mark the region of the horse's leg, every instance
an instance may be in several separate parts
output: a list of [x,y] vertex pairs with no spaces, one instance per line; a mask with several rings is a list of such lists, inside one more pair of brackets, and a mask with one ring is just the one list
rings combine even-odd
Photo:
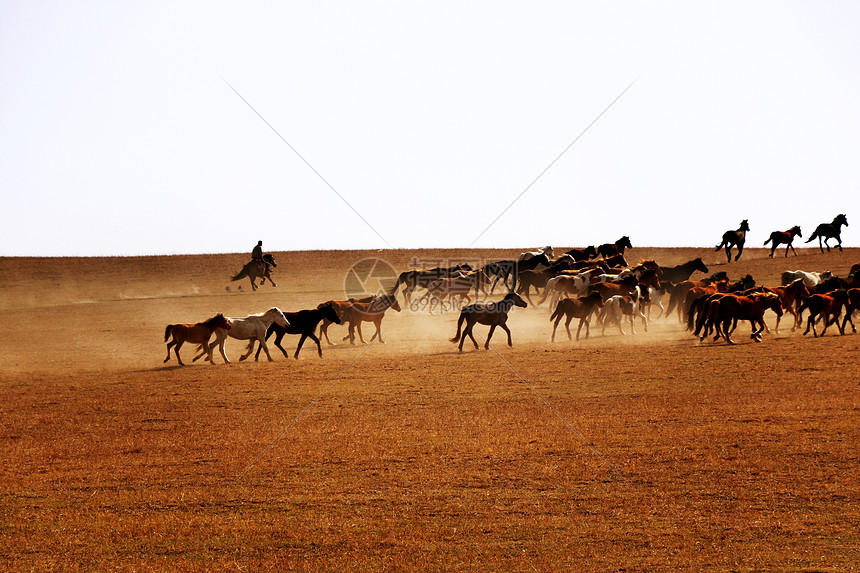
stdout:
[[167,356],[163,362],[165,363],[169,361],[170,357],[170,353],[171,347],[175,345],[175,337],[174,339],[167,343]]
[[307,335],[307,336],[317,344],[318,350],[318,355],[321,359],[322,357],[322,352],[320,340],[313,332],[312,332]]
[[[301,336],[294,354],[294,359],[298,359],[300,351],[306,339],[310,335],[304,332]],[[319,346],[319,341],[317,338],[317,342]],[[321,349],[320,352],[320,357],[321,355]]]
[[[465,328],[463,338],[464,340],[467,333],[474,345],[476,349],[480,348],[473,334],[473,329],[475,322],[468,320],[467,321],[466,330]],[[462,339],[461,341],[461,348],[462,346]]]
[[184,364],[181,359],[179,352],[180,349],[184,342],[185,341],[179,340],[174,347],[174,352],[179,363],[179,364],[184,366]]
[[738,261],[741,256],[743,249],[744,243],[742,242],[737,244],[737,247],[738,251],[736,255],[734,261]]
[[[569,341],[572,340],[572,336],[570,330],[570,324],[575,316],[572,314],[569,315],[566,315],[566,319],[565,326],[569,340]],[[577,331],[577,341],[579,338],[579,331]]]
[[512,347],[512,341],[511,332],[509,328],[507,327],[506,323],[502,323],[499,325],[507,334],[509,347]]
[[360,340],[362,344],[366,344],[365,340],[363,338],[361,326],[363,321],[359,321],[357,325],[357,331],[359,336],[359,340]]
[[373,342],[373,339],[377,337],[378,336],[379,341],[381,344],[385,344],[381,334],[381,327],[382,317],[379,318],[379,319],[375,321],[376,331],[373,338],[372,337],[371,342]]
[[496,324],[491,324],[487,339],[485,343],[485,349],[489,350],[489,346],[490,340],[497,326]]
[[725,247],[725,250],[727,258],[727,262],[730,263],[731,261],[731,247],[728,243]]
[[[266,343],[265,336],[261,336],[256,339],[259,341],[261,347],[265,352],[269,362],[273,361]],[[248,354],[249,354],[253,351],[255,340],[251,338]],[[259,350],[254,360],[258,362]]]

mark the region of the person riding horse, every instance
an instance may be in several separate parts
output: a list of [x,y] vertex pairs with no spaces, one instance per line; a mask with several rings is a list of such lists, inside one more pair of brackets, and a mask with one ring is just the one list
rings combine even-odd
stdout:
[[251,259],[258,264],[261,270],[261,274],[264,274],[270,271],[270,266],[268,262],[263,258],[262,245],[261,239],[257,244],[252,250],[251,255]]

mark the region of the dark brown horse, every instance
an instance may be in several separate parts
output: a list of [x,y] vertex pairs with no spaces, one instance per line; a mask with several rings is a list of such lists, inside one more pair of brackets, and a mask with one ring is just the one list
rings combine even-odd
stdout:
[[434,281],[440,278],[448,278],[459,272],[467,272],[473,270],[470,265],[464,263],[459,265],[445,268],[441,267],[430,269],[418,269],[401,272],[391,291],[394,295],[400,285],[404,285],[403,293],[406,304],[409,305],[411,301],[411,295],[418,287],[425,288]]
[[609,243],[598,246],[596,250],[605,260],[614,255],[623,254],[626,247],[627,248],[632,248],[632,245],[628,236],[623,236],[614,243]]
[[736,246],[738,250],[734,260],[737,261],[740,257],[743,251],[746,234],[750,229],[748,220],[744,219],[737,230],[726,231],[722,237],[722,242],[716,248],[716,252],[725,247],[727,262],[731,263],[731,247]]
[[777,247],[782,244],[787,244],[784,257],[786,257],[789,249],[797,256],[797,254],[792,244],[795,236],[802,237],[801,230],[799,226],[796,225],[784,232],[778,231],[772,232],[769,238],[764,243],[765,247],[770,242],[772,243],[770,255],[768,256],[772,258]]
[[[462,352],[466,336],[470,337],[477,350],[478,344],[473,334],[473,328],[476,323],[491,326],[485,345],[485,349],[489,349],[489,344],[496,327],[500,327],[507,333],[508,345],[512,347],[511,333],[506,324],[509,313],[514,306],[526,308],[527,304],[519,295],[510,291],[500,302],[478,303],[467,306],[462,309],[459,317],[455,336],[449,340],[454,343],[459,342],[459,351]],[[462,327],[465,322],[465,328]]]
[[802,314],[804,310],[809,309],[809,315],[807,321],[807,329],[802,333],[806,336],[811,328],[815,337],[819,336],[815,329],[815,322],[820,318],[824,318],[824,328],[820,336],[824,336],[828,326],[835,323],[840,331],[844,336],[844,320],[841,326],[838,320],[844,306],[848,304],[849,300],[847,291],[841,290],[837,290],[827,294],[814,294],[810,296],[803,302],[798,310],[799,314]]
[[597,257],[597,253],[596,249],[594,245],[590,245],[584,249],[571,249],[564,254],[570,255],[573,259],[577,261],[581,261],[591,259]]
[[839,250],[842,251],[841,233],[841,226],[848,226],[847,218],[845,214],[838,214],[830,224],[820,224],[806,242],[807,244],[817,238],[819,239],[819,246],[822,253],[824,252],[821,240],[829,253],[830,247],[827,242],[829,239],[834,238],[837,240]]
[[577,331],[576,340],[579,340],[580,332],[584,323],[586,327],[586,340],[590,332],[589,321],[588,319],[595,310],[604,306],[603,298],[599,292],[593,292],[587,296],[574,299],[562,299],[549,319],[554,322],[553,330],[551,340],[554,342],[557,327],[563,317],[566,317],[565,328],[566,328],[569,340],[571,340],[570,324],[573,318],[580,318],[579,325]]
[[260,285],[261,287],[267,279],[271,282],[272,286],[277,286],[272,279],[270,272],[270,267],[277,267],[274,257],[270,254],[265,254],[263,257],[263,262],[253,260],[245,264],[241,271],[232,277],[230,281],[236,281],[246,277],[251,280],[252,291],[258,288],[256,282],[256,278],[262,278]]
[[205,321],[192,324],[168,324],[165,330],[164,341],[167,342],[169,337],[173,336],[172,340],[167,343],[167,356],[163,362],[169,362],[171,347],[175,347],[174,351],[179,364],[184,366],[179,353],[180,349],[185,342],[199,345],[199,349],[207,352],[209,363],[214,363],[212,359],[212,349],[208,344],[215,330],[219,328],[229,330],[231,325],[228,319],[221,313]]

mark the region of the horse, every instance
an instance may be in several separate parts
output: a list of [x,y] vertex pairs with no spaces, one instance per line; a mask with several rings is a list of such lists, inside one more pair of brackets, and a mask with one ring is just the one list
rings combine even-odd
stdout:
[[576,340],[579,340],[580,333],[583,323],[586,327],[586,340],[590,332],[588,319],[595,310],[604,306],[603,297],[597,292],[593,292],[586,296],[573,299],[564,299],[560,301],[550,318],[554,323],[551,341],[554,342],[557,327],[563,316],[566,317],[565,328],[566,328],[569,340],[571,340],[571,335],[569,325],[573,318],[580,318],[579,325],[577,331]]
[[623,329],[622,324],[624,315],[629,316],[631,331],[635,336],[634,319],[638,316],[642,318],[644,329],[647,333],[647,319],[642,311],[641,302],[647,302],[648,292],[648,287],[641,287],[637,286],[628,296],[618,295],[613,296],[606,300],[599,316],[598,320],[598,324],[602,324],[603,329],[602,334],[605,335],[605,331],[608,324],[612,322],[616,323],[622,335],[626,335]]
[[452,276],[458,272],[466,272],[474,270],[466,263],[446,268],[440,267],[429,269],[419,269],[401,272],[390,292],[395,293],[401,284],[405,285],[403,291],[404,300],[408,306],[411,302],[411,296],[417,287],[427,288],[427,285],[440,278],[447,278]]
[[750,229],[748,220],[744,219],[737,230],[730,230],[725,232],[722,237],[722,242],[716,248],[716,252],[725,247],[727,262],[731,263],[731,250],[732,246],[737,246],[738,251],[734,260],[737,261],[740,257],[743,251],[743,247],[745,240],[746,234]]
[[376,327],[376,331],[369,342],[373,342],[378,337],[380,343],[384,343],[381,333],[381,323],[387,309],[391,308],[397,312],[402,310],[394,294],[376,295],[367,303],[356,302],[346,308],[341,319],[343,323],[348,323],[350,333],[342,340],[349,340],[350,344],[354,345],[355,331],[357,327],[360,342],[364,344],[361,328],[361,322],[373,322]]
[[508,260],[487,263],[481,270],[489,278],[494,278],[490,291],[492,295],[497,284],[501,280],[504,286],[511,290],[515,290],[516,288],[518,265],[518,261]]
[[628,236],[623,236],[614,243],[602,244],[596,248],[597,253],[606,259],[614,255],[623,254],[626,247],[627,248],[632,248],[632,245]]
[[200,349],[205,349],[208,353],[209,359],[212,363],[212,349],[208,343],[214,331],[219,328],[230,330],[232,323],[221,313],[205,321],[192,324],[170,324],[166,326],[164,338],[165,343],[172,334],[172,340],[167,343],[167,356],[163,363],[169,362],[171,347],[175,347],[174,351],[179,364],[184,366],[179,353],[180,348],[186,342],[198,344]]
[[676,284],[689,280],[691,274],[697,270],[707,274],[709,270],[700,257],[673,267],[661,267],[662,271],[662,275],[661,279],[665,281],[670,281]]
[[[781,297],[783,308],[794,317],[794,323],[791,329],[793,333],[802,322],[801,316],[798,314],[797,309],[803,301],[811,294],[802,277],[799,278],[788,285],[771,289]],[[776,331],[778,334],[779,319],[776,326]]]
[[844,320],[841,326],[838,320],[843,307],[847,305],[849,300],[847,291],[842,290],[838,290],[827,294],[814,294],[809,296],[801,305],[798,311],[801,315],[804,310],[809,309],[809,314],[807,322],[807,329],[802,333],[806,336],[811,328],[815,337],[819,336],[815,329],[815,323],[820,315],[824,320],[824,328],[820,336],[824,336],[828,326],[835,323],[840,331],[844,336]]
[[[453,343],[459,342],[459,351],[462,352],[466,336],[470,337],[477,350],[478,344],[473,334],[473,328],[476,323],[491,326],[485,345],[485,349],[489,349],[489,344],[496,327],[500,327],[507,333],[508,345],[512,347],[511,331],[506,324],[508,315],[514,306],[524,308],[529,305],[517,294],[510,291],[500,302],[476,303],[465,307],[461,310],[457,325],[457,330],[455,336],[449,340]],[[465,322],[465,328],[462,327]]]
[[830,251],[830,247],[827,242],[829,239],[834,238],[838,241],[838,248],[842,252],[842,243],[840,235],[842,225],[848,226],[847,218],[845,214],[840,214],[835,217],[831,223],[818,225],[812,235],[804,242],[809,243],[818,237],[820,250],[823,254],[822,241],[828,252]]
[[790,284],[798,279],[802,279],[808,288],[815,287],[825,280],[831,278],[833,274],[829,271],[820,272],[813,272],[797,270],[793,271],[786,271],[781,274],[781,284],[784,286]]
[[778,295],[771,293],[755,293],[748,296],[743,296],[731,294],[725,294],[721,297],[712,301],[708,307],[708,320],[713,322],[717,332],[715,340],[722,336],[728,344],[736,344],[732,341],[730,327],[732,321],[749,320],[752,330],[750,337],[754,342],[762,342],[761,333],[765,330],[764,313],[767,308],[782,308]]
[[574,260],[578,261],[582,261],[591,259],[597,257],[597,253],[596,249],[594,245],[590,245],[584,249],[572,249],[568,250],[565,254],[571,256]]
[[676,285],[672,281],[661,280],[658,288],[650,287],[649,296],[650,301],[647,305],[648,313],[648,320],[651,320],[651,310],[653,306],[657,306],[660,310],[660,314],[658,318],[663,316],[665,313],[665,309],[662,303],[662,297]]
[[[330,300],[323,303],[319,304],[317,308],[321,308],[324,306],[329,305],[333,307],[339,319],[342,317],[347,308],[356,302],[367,303],[371,302],[375,298],[371,295],[360,299],[351,298],[346,300]],[[324,317],[320,324],[320,332],[319,337],[321,340],[324,336],[329,346],[333,345],[327,333],[328,328],[332,323],[341,324],[340,320],[337,323]]]
[[553,249],[551,246],[546,246],[536,251],[522,252],[519,258],[520,261],[524,261],[528,260],[537,256],[544,255],[551,260],[554,256]]
[[481,270],[448,278],[441,278],[434,281],[427,286],[427,291],[418,302],[420,303],[429,298],[431,302],[430,307],[431,315],[433,306],[431,301],[438,300],[441,308],[443,308],[445,298],[451,298],[453,304],[454,297],[460,297],[461,302],[464,298],[469,303],[471,303],[470,291],[474,288],[478,298],[478,290],[483,292],[486,297],[487,293],[483,285],[487,283],[491,279]]
[[846,323],[850,322],[852,327],[852,332],[856,333],[857,331],[852,319],[853,313],[860,309],[860,288],[852,288],[847,290],[848,300],[844,306],[846,314],[842,326],[842,331],[844,332]]
[[668,316],[677,305],[678,320],[682,320],[682,316],[685,310],[683,305],[687,292],[692,288],[698,286],[705,286],[712,283],[725,281],[724,287],[727,289],[728,285],[728,277],[726,271],[720,271],[699,281],[691,281],[687,280],[677,284],[671,289],[669,305],[664,315]]
[[[284,313],[289,325],[285,327],[276,323],[270,325],[264,338],[268,339],[274,332],[275,337],[275,346],[281,350],[285,357],[289,357],[281,342],[285,334],[301,335],[293,358],[298,359],[301,348],[307,338],[311,338],[317,345],[319,358],[322,358],[322,351],[319,338],[314,333],[318,324],[323,320],[327,320],[336,324],[341,324],[341,319],[332,304],[324,303],[313,309]],[[257,356],[259,356],[260,349],[257,349]]]
[[[247,352],[239,358],[243,362],[253,351],[255,342],[259,340],[261,349],[265,350],[268,360],[273,361],[265,343],[267,330],[271,324],[276,323],[286,328],[288,322],[283,313],[275,306],[263,313],[253,314],[243,318],[227,317],[232,326],[230,329],[218,328],[215,332],[216,340],[209,345],[207,361],[212,358],[212,350],[217,344],[225,363],[229,363],[224,348],[227,336],[240,340],[249,340]],[[208,352],[204,350],[194,357],[192,361],[196,361]],[[255,359],[259,358],[259,348]]]
[[578,296],[586,292],[590,284],[592,276],[591,271],[583,271],[576,274],[569,275],[565,274],[556,276],[548,280],[545,287],[542,298],[538,301],[538,305],[542,304],[550,295],[552,296],[549,307],[550,311],[554,310],[557,304],[561,298],[570,295]]
[[245,264],[241,271],[232,277],[230,281],[236,281],[246,277],[251,280],[252,291],[257,290],[256,279],[262,277],[260,286],[264,285],[267,278],[273,286],[277,286],[271,277],[269,265],[272,267],[277,267],[274,257],[270,254],[265,254],[262,258],[264,262],[260,262],[253,260]]
[[799,226],[796,225],[786,231],[775,231],[771,233],[769,238],[764,243],[765,247],[770,242],[772,243],[770,255],[768,256],[772,258],[777,247],[781,244],[787,244],[784,257],[787,257],[789,247],[796,257],[797,254],[792,244],[795,236],[802,237],[801,230]]

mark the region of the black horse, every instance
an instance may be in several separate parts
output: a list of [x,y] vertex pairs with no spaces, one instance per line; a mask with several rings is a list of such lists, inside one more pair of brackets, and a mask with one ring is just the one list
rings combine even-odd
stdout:
[[[276,335],[275,344],[287,358],[288,355],[281,342],[285,334],[301,335],[294,357],[298,359],[299,353],[306,338],[310,338],[317,344],[319,357],[323,357],[319,338],[314,333],[317,326],[324,318],[336,324],[341,324],[341,319],[331,304],[325,304],[315,309],[284,313],[289,324],[286,328],[274,323],[267,329],[266,340],[274,333]],[[259,355],[262,345],[257,350],[255,360]]]
[[745,240],[746,234],[750,229],[748,224],[748,220],[744,219],[741,223],[739,229],[726,231],[722,237],[722,242],[716,248],[716,252],[725,247],[727,262],[731,263],[731,250],[732,246],[737,246],[738,251],[734,260],[737,261],[740,257],[743,251],[743,247]]
[[[496,327],[500,327],[507,333],[508,345],[512,346],[511,332],[506,324],[508,314],[514,306],[526,308],[527,304],[520,296],[513,292],[509,292],[500,302],[478,303],[464,307],[461,311],[458,321],[456,336],[449,340],[454,343],[459,342],[459,351],[462,352],[466,336],[470,337],[477,350],[478,344],[472,332],[474,325],[478,323],[491,326],[485,345],[485,349],[489,349],[490,340]],[[462,328],[465,321],[466,327]]]
[[842,225],[848,226],[847,218],[845,214],[838,214],[830,224],[820,224],[806,242],[807,244],[817,238],[819,239],[819,246],[822,253],[824,252],[822,245],[822,240],[829,253],[830,247],[827,242],[829,239],[834,238],[838,241],[838,247],[841,252],[842,250],[840,234]]
[[572,249],[564,253],[574,258],[574,260],[579,261],[588,260],[597,257],[597,253],[596,249],[594,245],[590,245],[584,249]]
[[615,255],[624,253],[625,248],[632,248],[632,245],[628,236],[624,236],[614,243],[603,244],[597,247],[596,252],[605,259]]
[[662,271],[662,280],[674,283],[680,283],[689,279],[693,272],[697,270],[707,274],[709,270],[700,257],[683,264],[672,267],[660,267]]

